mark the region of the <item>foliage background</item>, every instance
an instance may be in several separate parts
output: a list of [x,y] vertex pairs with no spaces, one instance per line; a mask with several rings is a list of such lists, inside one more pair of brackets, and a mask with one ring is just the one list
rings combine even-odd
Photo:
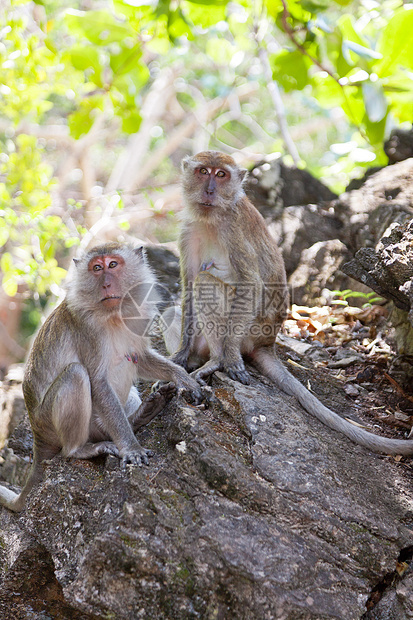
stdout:
[[[187,153],[210,148],[230,152],[246,167],[266,156],[284,157],[287,163],[305,166],[335,191],[342,191],[351,176],[360,176],[363,167],[387,163],[382,146],[392,127],[413,121],[413,6],[400,0],[214,0],[35,0],[3,0],[0,45],[0,241],[2,288],[0,299],[0,330],[10,336],[8,313],[24,311],[27,335],[38,321],[47,293],[57,294],[72,255],[92,242],[111,236],[164,242],[175,239],[175,213],[179,208],[178,174],[180,158]],[[13,339],[5,347],[12,360],[25,352]]]

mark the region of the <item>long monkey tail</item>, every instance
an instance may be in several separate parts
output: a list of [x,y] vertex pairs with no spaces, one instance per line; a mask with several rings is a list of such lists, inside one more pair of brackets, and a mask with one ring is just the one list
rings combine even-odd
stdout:
[[286,393],[295,396],[304,409],[332,429],[342,433],[354,442],[375,452],[390,454],[413,455],[413,440],[405,440],[391,439],[375,435],[352,424],[325,406],[292,375],[286,369],[280,360],[276,358],[274,353],[259,348],[252,355],[254,364],[261,372],[275,383],[277,387]]
[[28,478],[21,492],[18,494],[6,487],[0,485],[0,506],[4,506],[14,512],[19,512],[23,509],[25,502],[27,496],[33,487],[40,482],[43,476],[43,471],[39,461],[34,457]]

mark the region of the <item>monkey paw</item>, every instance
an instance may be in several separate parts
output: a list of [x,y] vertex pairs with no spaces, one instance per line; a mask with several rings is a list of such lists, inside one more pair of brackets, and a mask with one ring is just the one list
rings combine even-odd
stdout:
[[187,375],[185,378],[180,380],[178,384],[178,393],[183,396],[186,400],[195,405],[197,405],[201,403],[203,399],[203,395],[199,385],[192,377]]
[[128,452],[124,453],[121,459],[121,469],[125,469],[127,464],[136,465],[140,467],[142,464],[149,465],[149,457],[153,456],[153,451],[143,448],[139,444],[139,447]]
[[190,376],[194,378],[200,385],[205,386],[206,384],[205,378],[206,379],[216,371],[221,370],[222,366],[219,360],[211,359],[196,371],[192,372]]
[[151,420],[159,414],[166,405],[175,395],[177,391],[176,385],[171,382],[159,385],[156,391],[150,393],[149,396],[144,399],[137,411],[130,420],[133,430],[135,431],[143,426],[147,425]]
[[242,361],[236,364],[226,365],[224,367],[224,371],[232,380],[237,381],[245,385],[250,385],[250,376],[248,372],[245,368],[244,364]]

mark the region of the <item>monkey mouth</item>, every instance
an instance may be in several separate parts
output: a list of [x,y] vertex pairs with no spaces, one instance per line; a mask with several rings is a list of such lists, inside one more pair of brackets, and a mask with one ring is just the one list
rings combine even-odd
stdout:
[[108,296],[106,297],[101,299],[101,303],[110,307],[113,306],[119,305],[120,300],[121,302],[121,297],[119,296]]
[[200,206],[210,208],[208,207],[212,207],[214,206],[213,203],[207,202],[209,203],[205,202],[199,202]]

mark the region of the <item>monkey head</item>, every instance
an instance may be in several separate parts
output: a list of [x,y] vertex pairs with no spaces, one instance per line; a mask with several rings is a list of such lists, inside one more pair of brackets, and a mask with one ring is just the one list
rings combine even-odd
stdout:
[[240,168],[231,156],[215,151],[205,151],[193,156],[189,156],[183,159],[182,163],[183,179],[183,193],[186,206],[198,216],[207,218],[224,213],[229,209],[234,209],[239,199],[244,195],[243,184],[246,178],[247,170]]
[[127,244],[113,243],[107,243],[100,246],[95,247],[88,251],[80,259],[74,259],[76,267],[75,274],[68,286],[67,301],[70,307],[82,313],[93,312],[94,317],[99,316],[104,318],[119,312],[122,305],[122,314],[128,310],[127,305],[134,303],[130,291],[142,284],[146,287],[154,281],[154,277],[145,259],[143,247],[137,248]]

